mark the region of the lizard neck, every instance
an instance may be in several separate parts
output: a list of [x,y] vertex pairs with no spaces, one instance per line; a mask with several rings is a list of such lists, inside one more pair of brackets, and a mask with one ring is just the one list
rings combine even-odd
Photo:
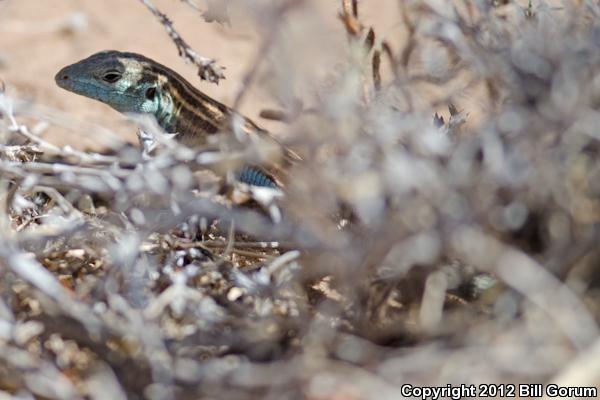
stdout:
[[167,133],[180,133],[180,140],[186,143],[197,144],[203,144],[207,135],[218,133],[232,112],[228,107],[204,94],[193,86],[177,73],[159,64],[153,64],[149,74],[152,80],[159,83],[158,96],[158,105],[154,113],[158,123]]

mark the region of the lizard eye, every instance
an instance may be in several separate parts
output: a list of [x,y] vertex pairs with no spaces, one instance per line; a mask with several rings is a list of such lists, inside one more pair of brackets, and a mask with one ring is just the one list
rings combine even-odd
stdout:
[[121,78],[121,74],[116,71],[109,71],[103,75],[102,79],[106,81],[106,82],[113,83],[117,81]]
[[156,93],[156,89],[155,87],[151,87],[146,90],[145,95],[146,99],[150,100],[154,100]]

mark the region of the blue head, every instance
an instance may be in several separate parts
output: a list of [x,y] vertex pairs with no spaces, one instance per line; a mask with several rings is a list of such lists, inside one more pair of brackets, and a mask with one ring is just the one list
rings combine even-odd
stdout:
[[137,54],[114,51],[102,51],[73,64],[65,67],[56,74],[55,79],[58,86],[64,89],[102,102],[123,113],[150,113],[158,117],[166,112],[170,105],[170,99],[166,96],[162,96],[163,75],[149,73],[152,61],[143,56]]

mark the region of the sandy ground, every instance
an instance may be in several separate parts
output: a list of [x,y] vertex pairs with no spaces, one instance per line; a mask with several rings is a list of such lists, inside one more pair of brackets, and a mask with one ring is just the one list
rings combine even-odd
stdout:
[[[177,51],[160,24],[138,0],[0,0],[0,77],[5,83],[9,94],[16,98],[26,99],[70,114],[74,120],[96,123],[111,129],[126,140],[135,141],[135,126],[118,113],[99,103],[59,89],[54,83],[54,75],[60,68],[101,50],[114,49],[141,53],[173,68],[207,93],[227,104],[231,104],[239,87],[241,78],[250,65],[260,43],[253,27],[234,14],[230,26],[204,22],[199,13],[179,0],[153,0],[154,4],[174,21],[175,27],[199,54],[218,59],[220,64],[226,67],[226,79],[217,85],[201,81],[195,74],[195,68],[176,55]],[[372,0],[361,5],[361,17],[365,22],[376,26],[378,34],[394,41],[398,31],[397,0]],[[337,17],[341,3],[336,0],[315,0],[310,3],[315,16],[325,22],[328,38],[344,47],[345,34]],[[81,129],[68,130],[52,124],[43,134],[45,138],[59,145],[69,144],[82,148],[102,146],[95,132],[81,138]],[[265,107],[275,103],[266,91],[255,90],[250,93],[240,110],[267,127],[273,122],[259,121],[258,112]],[[204,0],[195,0],[200,7],[205,7]]]

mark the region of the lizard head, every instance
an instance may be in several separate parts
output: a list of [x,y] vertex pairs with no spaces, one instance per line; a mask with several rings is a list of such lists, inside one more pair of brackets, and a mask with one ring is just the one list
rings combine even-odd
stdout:
[[149,60],[138,54],[113,51],[103,51],[63,68],[56,74],[55,79],[58,86],[64,89],[102,102],[123,113],[147,113],[156,114],[160,107],[159,88],[160,82],[157,82],[156,75],[148,74],[146,66]]

